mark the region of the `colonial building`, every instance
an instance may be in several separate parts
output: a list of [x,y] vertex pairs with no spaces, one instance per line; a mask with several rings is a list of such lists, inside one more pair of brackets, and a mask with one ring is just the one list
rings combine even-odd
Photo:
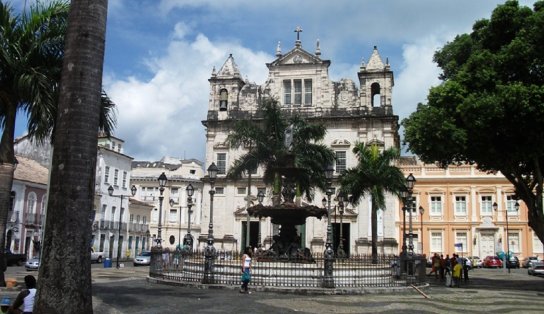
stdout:
[[[166,157],[157,162],[139,161],[132,162],[132,183],[136,188],[136,199],[147,205],[152,209],[149,218],[146,223],[149,227],[149,243],[145,242],[146,248],[157,243],[159,225],[161,228],[161,243],[163,248],[175,249],[183,240],[190,228],[193,239],[193,243],[196,247],[196,239],[200,236],[202,219],[202,183],[200,179],[203,177],[202,162],[193,159],[187,160]],[[168,180],[162,194],[163,201],[161,205],[160,199],[161,195],[158,178],[164,172]],[[187,188],[190,184],[194,188],[190,206],[191,210],[189,215]]]
[[[129,198],[132,197],[130,180],[131,172],[131,163],[133,158],[125,154],[123,149],[124,141],[115,137],[98,136],[98,150],[96,171],[93,231],[91,245],[95,251],[105,252],[104,256],[111,258],[123,258],[134,255],[132,248],[132,239],[136,238],[141,239],[142,243],[146,243],[146,234],[147,222],[145,218],[137,222],[144,226],[136,233],[128,227],[132,225],[133,214],[129,212]],[[108,190],[111,186],[113,190],[112,196]]]
[[[229,168],[243,152],[228,146],[226,140],[233,123],[240,119],[259,119],[258,104],[263,97],[273,97],[278,100],[286,115],[299,115],[312,122],[324,123],[328,130],[323,142],[336,152],[335,176],[332,187],[338,187],[337,176],[347,168],[354,167],[358,161],[352,151],[356,142],[374,143],[384,148],[399,147],[398,118],[393,112],[392,89],[394,84],[393,73],[388,62],[384,62],[375,46],[368,62],[360,64],[357,83],[349,79],[333,81],[329,78],[330,61],[321,58],[321,48],[317,40],[312,53],[303,48],[299,28],[294,47],[284,54],[278,43],[276,59],[266,64],[269,71],[268,78],[264,84],[258,85],[244,78],[235,62],[234,56],[230,55],[219,70],[213,69],[210,79],[210,93],[207,118],[202,122],[206,129],[206,168],[213,162],[219,167],[219,174],[215,183],[213,231],[216,249],[241,249],[246,243],[245,236],[249,220],[249,242],[253,247],[259,244],[270,245],[272,236],[277,232],[268,219],[260,221],[247,215],[247,180],[232,181],[225,178]],[[333,221],[335,249],[338,243],[341,218],[345,249],[350,253],[369,253],[371,236],[370,199],[366,199],[357,207],[348,206],[341,217],[333,194]],[[397,252],[397,232],[394,220],[398,203],[392,196],[388,196],[385,208],[379,212],[378,236],[382,250],[386,253]],[[323,251],[326,235],[326,219],[309,218],[299,230],[304,246],[314,251]],[[256,203],[255,197],[260,189],[266,193],[264,204],[270,204],[271,189],[262,182],[261,178],[263,169],[259,169],[253,177],[250,193],[249,206]],[[210,223],[210,183],[204,185],[204,201],[203,227]],[[316,190],[313,205],[320,206],[324,193]],[[202,241],[206,238],[208,230],[202,230]]]
[[[521,258],[538,255],[542,258],[544,252],[543,245],[528,225],[528,212],[524,203],[515,199],[513,186],[501,173],[491,174],[479,171],[475,165],[451,166],[445,169],[432,164],[425,164],[412,157],[406,157],[401,160],[400,168],[407,175],[411,172],[417,179],[414,189],[415,205],[412,214],[415,251],[424,253],[428,256],[435,253],[444,254],[458,253],[459,255],[484,257],[502,252],[510,251]],[[402,243],[404,225],[403,212],[400,205],[396,217],[399,242],[399,250]],[[410,212],[406,213],[406,233],[410,233],[408,223]],[[517,202],[520,209],[515,210]]]
[[39,255],[42,238],[45,219],[45,210],[47,202],[47,187],[49,175],[48,169],[31,159],[17,155],[16,158],[18,163],[14,173],[11,196],[12,200],[12,207],[8,214],[6,241],[6,245],[7,249],[16,254],[26,254],[27,258],[31,258]]

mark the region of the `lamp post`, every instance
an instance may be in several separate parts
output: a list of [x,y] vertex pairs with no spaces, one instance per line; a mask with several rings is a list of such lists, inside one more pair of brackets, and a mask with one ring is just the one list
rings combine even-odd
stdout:
[[163,193],[167,182],[167,178],[164,172],[158,177],[159,185],[159,193],[160,191],[159,200],[159,216],[158,227],[156,243],[158,247],[162,247],[162,239],[161,235],[162,227],[162,206],[164,198]]
[[406,179],[406,187],[407,195],[406,199],[405,210],[409,210],[409,226],[408,241],[407,275],[414,276],[414,265],[413,256],[414,252],[413,239],[413,234],[412,213],[413,199],[412,197],[413,189],[416,179],[411,172]]
[[[507,264],[510,259],[509,240],[509,235],[508,214],[508,209],[505,210],[506,232],[506,240],[505,238],[506,244],[506,250],[507,250],[504,256],[504,267],[508,269],[508,273],[512,272],[511,271]],[[516,212],[519,211],[520,206],[518,201],[517,200],[514,206]],[[498,205],[495,201],[492,206],[495,211],[498,211]]]
[[214,282],[213,273],[213,260],[215,256],[214,240],[213,233],[213,202],[215,191],[214,186],[218,171],[218,168],[213,161],[212,164],[207,168],[210,184],[210,219],[208,232],[207,245],[205,249],[205,260],[204,271],[203,284],[210,284]]
[[419,208],[420,217],[420,221],[421,239],[421,254],[423,254],[423,236],[423,215],[425,211],[425,210],[421,205]]
[[341,258],[343,258],[346,256],[343,245],[343,239],[344,241],[343,234],[343,223],[344,205],[344,201],[343,203],[344,198],[343,194],[339,193],[337,197],[340,216],[340,237],[339,246],[337,250],[337,256]]
[[331,202],[332,188],[331,188],[334,169],[330,164],[325,170],[325,175],[327,182],[327,187],[326,192],[327,198],[326,202],[327,206],[327,227],[326,248],[324,254],[325,259],[324,268],[324,276],[323,287],[328,288],[334,288],[333,268],[334,256],[334,251],[332,247],[332,237],[331,212]]
[[[109,196],[114,197],[120,197],[119,219],[118,226],[118,249],[116,263],[116,268],[119,269],[120,267],[119,260],[119,256],[120,258],[122,248],[121,237],[122,218],[122,214],[123,198],[126,196],[131,196],[129,195],[124,195],[122,194],[118,195],[114,195],[114,189],[112,185],[110,185],[108,189],[108,192]],[[133,185],[131,188],[131,192],[132,196],[135,196],[137,188]]]
[[191,234],[191,220],[192,208],[191,210],[193,203],[192,197],[194,194],[194,189],[191,183],[186,188],[187,197],[188,217],[188,224],[187,235],[186,235],[184,240],[184,244],[187,244],[192,251],[193,245],[193,238]]
[[[257,199],[259,204],[262,205],[262,203],[264,199],[264,194],[262,190],[260,190],[257,195]],[[259,216],[258,241],[258,246],[261,245],[261,216]]]
[[412,173],[410,173],[406,180],[407,186],[406,184],[408,194],[407,203],[407,208],[409,211],[409,231],[408,246],[409,254],[413,256],[413,251],[414,247],[413,242],[413,234],[412,213],[413,199],[412,197],[413,189],[416,180]]
[[402,243],[401,256],[406,256],[406,251],[407,247],[406,242],[406,213],[407,205],[408,191],[404,190],[400,192],[400,194],[403,204],[402,208],[403,214]]

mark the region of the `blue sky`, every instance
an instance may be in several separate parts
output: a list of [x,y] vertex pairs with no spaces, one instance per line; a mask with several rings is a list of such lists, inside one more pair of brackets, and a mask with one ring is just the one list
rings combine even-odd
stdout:
[[[209,79],[214,65],[218,70],[231,52],[244,77],[259,84],[264,82],[268,74],[265,63],[273,61],[276,47],[279,41],[284,53],[293,48],[296,37],[294,30],[296,26],[302,27],[301,40],[304,49],[314,53],[316,40],[320,40],[321,58],[331,60],[330,73],[331,79],[350,78],[357,82],[356,74],[362,59],[368,60],[376,44],[383,59],[388,58],[395,75],[395,84],[392,102],[394,112],[402,119],[415,109],[418,102],[424,102],[430,86],[438,84],[438,70],[432,60],[433,53],[456,35],[469,32],[476,19],[489,18],[493,8],[505,1],[487,0],[347,0],[328,1],[298,0],[227,0],[109,0],[109,5],[103,87],[118,107],[118,126],[114,135],[125,140],[125,153],[139,160],[158,160],[165,156],[205,160],[205,130],[201,123],[206,117],[209,93]],[[16,136],[24,135],[26,126],[24,119],[19,119]],[[519,1],[523,5],[532,6],[533,1]],[[21,8],[23,0],[15,0],[16,7]]]

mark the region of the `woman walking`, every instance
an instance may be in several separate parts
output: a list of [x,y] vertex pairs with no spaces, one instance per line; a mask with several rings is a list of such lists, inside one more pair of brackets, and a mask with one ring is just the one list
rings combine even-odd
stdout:
[[245,293],[249,294],[251,293],[248,288],[249,283],[251,279],[251,257],[252,251],[250,247],[246,247],[246,248],[242,257],[242,274],[241,278],[242,284],[241,288],[240,293]]

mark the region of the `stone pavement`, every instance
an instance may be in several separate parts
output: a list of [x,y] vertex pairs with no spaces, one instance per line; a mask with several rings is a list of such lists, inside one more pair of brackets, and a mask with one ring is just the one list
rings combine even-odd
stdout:
[[494,269],[478,269],[470,272],[470,281],[459,288],[448,288],[440,281],[429,276],[429,287],[424,289],[421,293],[410,287],[403,293],[353,295],[299,295],[291,293],[263,292],[254,290],[250,295],[240,294],[235,287],[228,289],[200,289],[151,283],[146,280],[148,267],[119,269],[93,269],[93,301],[94,313],[115,314],[122,313],[141,314],[158,313],[330,313],[509,313],[543,313],[544,305],[544,278],[528,276],[525,269],[515,270],[510,274]]

